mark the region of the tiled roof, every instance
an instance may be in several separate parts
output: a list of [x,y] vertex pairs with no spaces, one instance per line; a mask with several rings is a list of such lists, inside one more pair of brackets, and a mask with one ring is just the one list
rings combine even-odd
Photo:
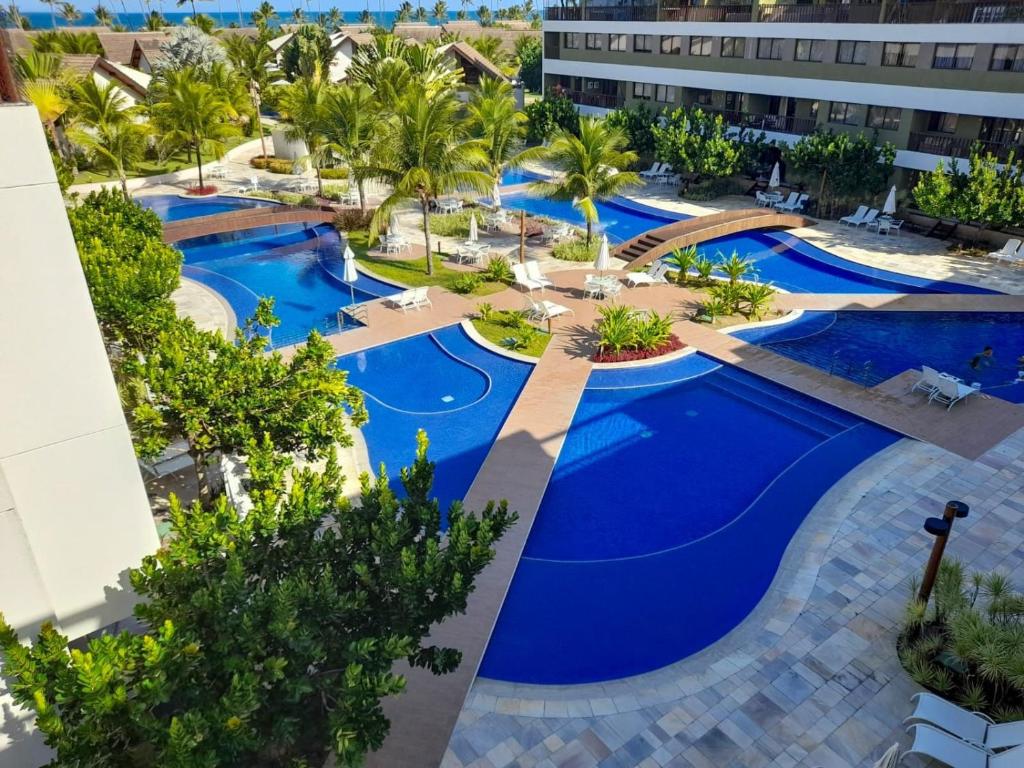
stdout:
[[84,77],[92,72],[96,64],[100,57],[94,54],[64,54],[61,59],[62,66],[80,77]]
[[133,50],[136,42],[146,51],[157,48],[159,44],[169,37],[169,33],[164,31],[154,32],[106,32],[97,33],[105,54],[105,59],[124,64],[130,64]]

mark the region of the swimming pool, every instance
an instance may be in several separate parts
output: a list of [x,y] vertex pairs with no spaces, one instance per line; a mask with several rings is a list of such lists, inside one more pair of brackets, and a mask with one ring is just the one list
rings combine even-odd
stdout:
[[[822,312],[808,312],[788,323],[736,331],[737,337],[785,356],[858,382],[872,386],[907,370],[925,365],[956,375],[970,382],[980,382],[985,392],[1018,403],[1024,402],[1024,383],[1016,383],[1018,369],[1017,358],[1024,354],[1024,313],[863,311]],[[988,365],[975,370],[969,367],[969,361],[988,344],[995,352]]]
[[153,195],[151,196],[141,196],[135,199],[138,204],[153,211],[164,221],[177,221],[190,218],[213,215],[241,209],[275,206],[279,204],[273,201],[239,197],[227,197],[193,198],[174,195]]
[[282,322],[272,333],[272,346],[279,347],[303,341],[314,328],[324,334],[338,332],[337,311],[353,302],[359,303],[399,292],[397,287],[362,274],[353,286],[343,280],[342,247],[339,234],[327,225],[312,227],[301,224],[284,224],[194,238],[177,243],[186,258],[182,274],[215,290],[228,302],[240,323],[252,314],[260,297],[275,297],[275,314]]
[[370,419],[362,429],[374,471],[382,461],[388,469],[393,487],[401,493],[399,470],[414,461],[417,430],[425,429],[431,441],[429,457],[437,465],[433,494],[438,498],[444,515],[452,501],[463,499],[534,365],[491,352],[472,341],[459,324],[338,358],[336,367],[349,372],[349,381],[363,390]]
[[[622,198],[615,198],[595,203],[599,219],[594,231],[607,233],[609,241],[616,243],[625,241],[650,229],[691,217],[653,208]],[[578,226],[585,226],[584,216],[568,201],[556,201],[533,196],[527,193],[517,193],[502,197],[503,206],[510,209],[523,210],[530,214],[566,221]]]
[[637,368],[593,370],[574,417],[479,671],[485,677],[520,683],[571,684],[611,680],[654,670],[696,653],[724,636],[747,616],[768,589],[789,542],[810,509],[831,486],[857,464],[898,439],[897,435],[812,399],[694,353],[671,362]]
[[703,242],[698,247],[698,252],[716,262],[728,257],[734,252],[753,261],[756,277],[789,292],[838,293],[996,293],[987,289],[951,282],[930,280],[874,268],[841,258],[786,232],[761,230],[730,235]]
[[521,169],[506,169],[503,173],[500,182],[501,186],[509,186],[533,182],[545,178],[540,174]]

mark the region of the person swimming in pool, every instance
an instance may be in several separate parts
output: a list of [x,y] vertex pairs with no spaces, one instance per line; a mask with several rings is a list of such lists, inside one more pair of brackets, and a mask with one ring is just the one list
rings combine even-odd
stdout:
[[970,368],[975,371],[978,371],[991,365],[994,352],[991,346],[986,345],[983,350],[972,358],[969,364]]

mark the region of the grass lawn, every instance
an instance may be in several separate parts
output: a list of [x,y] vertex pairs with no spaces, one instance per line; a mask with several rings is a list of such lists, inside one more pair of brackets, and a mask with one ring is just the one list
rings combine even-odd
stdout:
[[[163,162],[156,160],[142,160],[134,170],[127,172],[127,178],[145,177],[175,172],[187,168],[195,166],[195,160],[189,161],[186,152],[183,150],[172,155]],[[78,184],[114,181],[117,177],[113,171],[99,170],[83,170],[76,176],[73,183]],[[227,138],[224,143],[229,150],[256,137],[239,136]],[[217,162],[213,155],[204,156],[204,170],[207,163]]]
[[[411,287],[438,286],[450,290],[457,279],[471,273],[451,269],[445,265],[442,256],[433,255],[434,275],[426,275],[426,259],[398,260],[388,259],[369,253],[367,246],[367,232],[349,232],[349,242],[359,262],[377,276],[386,281],[395,281]],[[476,296],[484,296],[495,293],[508,287],[503,283],[482,280],[469,295]]]
[[[487,340],[499,347],[508,347],[502,341],[507,338],[520,335],[514,330],[503,324],[494,321],[475,318],[472,322],[476,330]],[[551,338],[549,334],[539,329],[530,336],[527,347],[514,350],[520,354],[534,357],[540,357],[546,348]]]

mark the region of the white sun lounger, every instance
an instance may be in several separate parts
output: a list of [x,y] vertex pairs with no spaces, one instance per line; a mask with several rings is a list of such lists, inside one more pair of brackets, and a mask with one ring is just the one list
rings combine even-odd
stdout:
[[953,768],[1020,768],[1024,763],[1024,745],[996,754],[992,754],[982,748],[960,739],[946,732],[925,724],[914,724],[908,730],[914,737],[912,745],[903,756],[914,754],[929,757]]
[[978,390],[955,379],[946,377],[940,375],[937,382],[938,390],[931,395],[929,400],[934,401],[947,406],[947,410],[951,409],[953,405],[973,394],[976,394]]
[[667,283],[666,273],[668,270],[668,265],[662,262],[653,262],[646,272],[632,272],[627,275],[625,279],[628,284],[632,287],[643,285],[652,285],[658,283]]
[[419,287],[406,290],[392,297],[391,300],[398,308],[402,309],[403,313],[411,309],[416,309],[417,311],[424,306],[431,307],[432,305],[428,295],[428,287]]
[[1024,721],[1020,721],[996,724],[987,715],[970,711],[931,693],[923,692],[911,697],[916,704],[912,714],[904,720],[904,726],[924,723],[935,726],[957,737],[990,751],[994,751],[1018,746],[1024,744]]
[[1017,239],[1009,239],[999,250],[990,252],[986,255],[999,260],[1015,261],[1019,260],[1021,245],[1021,240]]
[[879,215],[879,211],[876,209],[870,209],[865,215],[861,221],[855,223],[854,226],[857,227],[863,225],[867,226],[876,220]]
[[514,277],[514,283],[522,287],[531,292],[535,289],[539,288],[543,291],[546,286],[543,282],[534,279],[528,274],[525,264],[513,264],[512,269]]
[[849,226],[855,226],[862,222],[869,209],[868,205],[860,205],[855,213],[839,218],[839,224],[845,224]]
[[532,260],[525,262],[525,273],[529,279],[541,284],[542,288],[550,287],[554,283],[541,271],[539,262]]
[[788,197],[785,201],[780,201],[775,203],[773,207],[778,210],[782,210],[788,206],[792,206],[795,205],[798,198],[798,193],[794,192],[791,192]]
[[775,205],[776,210],[791,212],[802,210],[806,202],[809,198],[809,194],[801,194],[794,200],[792,200],[793,195],[791,193],[790,199],[783,203],[779,203]]
[[642,178],[651,178],[656,177],[662,164],[656,161],[652,165],[648,170],[644,171],[640,171],[638,175]]
[[527,312],[531,319],[540,320],[550,320],[556,317],[567,314],[574,315],[574,311],[570,308],[547,300],[536,301],[527,295],[525,297],[527,304]]
[[939,391],[939,385],[940,375],[937,370],[928,366],[922,366],[921,377],[913,386],[910,391],[912,393],[916,391],[923,391],[927,393],[930,400],[932,395]]

